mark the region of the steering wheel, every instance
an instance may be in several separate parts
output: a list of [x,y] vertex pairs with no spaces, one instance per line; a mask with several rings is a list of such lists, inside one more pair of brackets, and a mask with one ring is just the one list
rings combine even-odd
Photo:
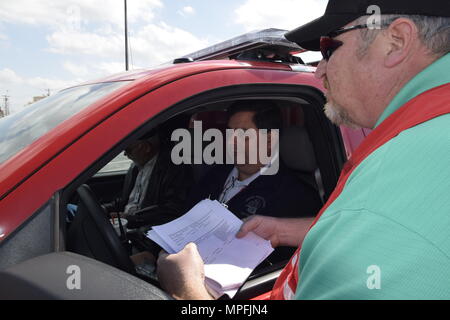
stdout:
[[[111,261],[101,261],[110,264],[126,272],[136,275],[135,267],[112,225],[108,219],[105,212],[89,186],[85,184],[76,189],[82,203],[85,207],[89,218],[91,218],[86,220],[94,224],[94,229],[98,230],[98,234],[95,238],[83,232],[87,243],[94,255],[105,256],[105,250]],[[103,241],[98,241],[99,236]]]

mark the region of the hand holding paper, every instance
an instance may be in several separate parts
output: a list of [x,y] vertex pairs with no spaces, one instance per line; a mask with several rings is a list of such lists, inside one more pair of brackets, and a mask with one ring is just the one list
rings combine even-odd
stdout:
[[161,285],[167,292],[177,299],[182,299],[195,300],[199,299],[203,300],[211,298],[204,285],[205,278],[204,273],[204,265],[201,257],[200,256],[194,243],[189,243],[183,250],[175,254],[169,254],[161,252],[158,258],[158,277]]
[[242,224],[240,220],[218,202],[209,200],[203,200],[183,216],[167,224],[155,227],[146,235],[151,239],[159,244],[169,253],[176,253],[183,249],[187,243],[194,242],[197,246],[205,265],[206,284],[213,295],[217,297],[225,293],[232,297],[258,264],[262,262],[273,250],[269,242],[252,233],[238,240],[235,236]]

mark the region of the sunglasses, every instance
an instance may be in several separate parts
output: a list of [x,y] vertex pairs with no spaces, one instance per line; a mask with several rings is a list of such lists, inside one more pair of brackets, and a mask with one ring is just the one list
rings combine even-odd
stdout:
[[338,40],[332,39],[346,32],[348,32],[354,30],[368,28],[368,24],[364,24],[362,25],[357,25],[339,29],[328,34],[328,36],[322,36],[320,39],[320,50],[324,59],[328,61],[331,56],[339,47],[343,45],[343,42]]

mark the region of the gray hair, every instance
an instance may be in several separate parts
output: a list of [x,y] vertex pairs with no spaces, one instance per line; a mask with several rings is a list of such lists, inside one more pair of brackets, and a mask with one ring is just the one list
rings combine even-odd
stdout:
[[[385,28],[397,18],[406,18],[414,22],[418,29],[419,38],[422,42],[433,55],[442,56],[450,52],[450,17],[440,17],[416,15],[382,15],[380,28]],[[359,56],[363,56],[380,31],[380,29],[361,29],[360,33],[363,41],[358,51]],[[366,23],[369,16],[363,16],[357,19],[357,24],[362,24]]]

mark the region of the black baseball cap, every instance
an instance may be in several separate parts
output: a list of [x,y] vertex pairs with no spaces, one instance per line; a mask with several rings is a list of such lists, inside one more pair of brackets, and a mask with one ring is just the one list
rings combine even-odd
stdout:
[[329,0],[325,13],[323,16],[291,31],[284,35],[289,40],[296,43],[303,48],[314,51],[319,51],[319,41],[321,36],[325,36],[331,32],[336,30],[344,26],[354,20],[362,16],[371,15],[373,11],[368,13],[368,8],[373,5],[377,5],[380,9],[382,14],[395,14],[433,16],[450,17],[450,0],[429,0],[425,1],[413,0]]

